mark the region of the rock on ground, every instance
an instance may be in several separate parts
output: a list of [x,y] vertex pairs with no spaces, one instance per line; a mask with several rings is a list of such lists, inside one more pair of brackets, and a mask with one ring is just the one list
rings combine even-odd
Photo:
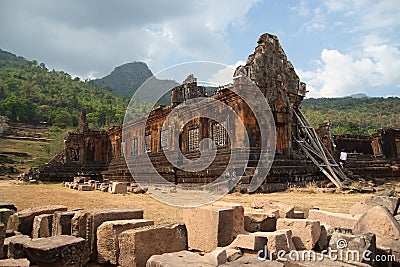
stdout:
[[32,233],[34,217],[43,214],[52,214],[57,211],[66,211],[68,207],[61,205],[54,205],[50,206],[43,206],[31,208],[26,209],[18,212],[10,216],[8,222],[7,229],[9,229],[20,232],[26,235],[31,235]]
[[145,266],[147,261],[151,256],[166,253],[176,252],[187,249],[187,233],[185,225],[181,223],[169,223],[167,224],[163,224],[143,227],[122,232],[119,236],[119,243],[120,253],[118,261],[118,264],[123,267]]
[[293,235],[292,238],[294,244],[297,250],[309,250],[313,249],[317,242],[319,238],[321,233],[321,229],[320,222],[315,220],[301,219],[295,219],[279,218],[277,221],[277,230],[290,229]]

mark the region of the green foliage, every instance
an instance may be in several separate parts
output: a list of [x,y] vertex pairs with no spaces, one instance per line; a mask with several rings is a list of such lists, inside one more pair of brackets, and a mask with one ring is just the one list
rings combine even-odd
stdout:
[[[89,122],[92,128],[103,128],[122,123],[129,99],[112,93],[109,89],[92,81],[82,81],[78,78],[73,78],[68,74],[62,71],[48,70],[43,62],[38,64],[36,60],[30,61],[7,52],[0,50],[0,116],[7,116],[11,121],[20,122],[26,122],[34,124],[42,122],[62,128],[73,126],[77,126],[81,110],[86,110]],[[141,103],[137,103],[138,110],[143,109]]]
[[355,98],[347,97],[345,98],[335,98],[305,99],[303,102],[303,112],[306,117],[314,127],[318,127],[318,124],[327,119],[331,120],[332,124],[332,134],[350,134],[369,135],[382,128],[400,128],[400,98],[395,97],[383,98]]

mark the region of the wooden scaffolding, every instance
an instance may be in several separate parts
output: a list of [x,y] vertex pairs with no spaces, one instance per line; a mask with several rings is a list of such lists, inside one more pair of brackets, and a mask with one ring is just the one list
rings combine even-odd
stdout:
[[327,178],[339,188],[343,187],[342,181],[346,180],[348,178],[346,176],[331,154],[322,142],[315,130],[299,110],[293,110],[296,117],[298,121],[300,133],[298,138],[294,137],[294,139],[305,154],[322,172]]

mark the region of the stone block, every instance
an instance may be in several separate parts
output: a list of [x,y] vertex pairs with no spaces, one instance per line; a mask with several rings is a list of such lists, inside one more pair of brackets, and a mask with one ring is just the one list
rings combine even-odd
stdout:
[[365,198],[362,202],[358,203],[351,207],[350,212],[350,214],[356,215],[357,214],[363,214],[372,208],[376,206],[379,206],[386,207],[388,210],[392,215],[396,215],[398,209],[400,204],[400,198],[395,197],[381,196],[372,196]]
[[68,207],[61,205],[53,205],[51,206],[43,206],[31,208],[26,209],[18,212],[10,216],[7,227],[8,229],[20,232],[26,235],[31,235],[32,233],[34,217],[43,214],[52,214],[56,211],[66,211]]
[[0,223],[4,223],[2,224],[7,225],[8,222],[8,218],[15,213],[15,211],[11,209],[5,208],[0,208]]
[[305,219],[306,217],[305,218],[305,213],[302,211],[296,211],[295,209],[293,218],[296,219]]
[[27,254],[23,244],[25,244],[31,240],[30,236],[24,235],[18,235],[11,237],[7,238],[8,248],[8,250],[7,257],[10,258],[18,259],[23,258],[27,258]]
[[311,220],[316,220],[320,221],[320,224],[327,226],[332,229],[337,227],[348,228],[352,228],[357,222],[359,218],[359,216],[354,216],[349,214],[339,213],[328,212],[328,211],[317,210],[313,209],[315,210],[310,210],[309,213],[308,219]]
[[271,210],[278,210],[280,219],[281,218],[292,218],[294,217],[294,213],[295,207],[291,205],[288,205],[278,201],[269,199],[255,199],[252,205],[252,208],[258,209]]
[[96,235],[98,227],[103,223],[107,221],[120,220],[139,219],[143,219],[143,210],[128,208],[123,209],[110,209],[94,211],[78,211],[74,216],[71,221],[71,233],[73,236],[85,238],[87,242],[86,246],[85,253],[89,254],[92,261],[97,260],[97,235]]
[[93,190],[92,186],[88,184],[79,184],[78,187],[78,191],[89,191]]
[[[285,264],[277,261],[272,261],[268,260],[262,261],[255,256],[245,256],[235,261],[226,263],[226,264],[220,266],[235,267],[244,267],[242,266],[249,267],[282,267],[286,266]],[[292,265],[287,265],[290,266],[294,266]]]
[[206,263],[208,263],[214,266],[219,266],[226,263],[227,261],[227,254],[225,249],[217,249],[213,251],[208,253],[203,256],[203,261]]
[[328,241],[331,236],[330,234],[328,238],[328,232],[325,226],[321,224],[321,233],[319,238],[317,242],[316,248],[318,251],[322,251],[327,249],[328,247]]
[[379,206],[375,206],[362,215],[359,220],[352,229],[354,234],[358,234],[373,233],[376,235],[376,241],[378,247],[384,239],[390,239],[396,241],[400,243],[400,226],[391,213],[385,207]]
[[71,222],[76,212],[77,211],[65,211],[63,212],[55,212],[53,216],[52,230],[52,234],[53,236],[58,235],[71,235]]
[[278,212],[265,212],[261,210],[253,209],[245,209],[244,220],[244,227],[247,232],[270,231],[275,231],[276,229],[276,221],[279,216]]
[[296,250],[296,248],[293,242],[293,238],[292,240],[293,235],[291,230],[289,229],[282,229],[275,231],[278,232],[285,234],[289,250],[290,251]]
[[163,224],[143,227],[122,232],[119,237],[120,256],[119,254],[118,264],[123,267],[145,266],[148,259],[153,255],[158,255],[166,253],[176,252],[187,249],[187,233],[185,225],[181,223],[170,223],[168,224]]
[[232,208],[233,210],[233,224],[232,241],[239,234],[243,234],[246,232],[244,228],[244,208],[241,204],[225,202],[223,201],[217,201],[212,204],[212,206],[228,208]]
[[192,252],[186,251],[180,251],[172,253],[167,253],[160,255],[154,255],[150,257],[146,264],[146,267],[179,267],[183,266],[200,267],[215,267],[216,265],[211,264],[204,261],[203,257],[199,255]]
[[290,252],[287,236],[282,232],[276,231],[274,232],[260,232],[250,233],[250,236],[251,235],[268,238],[267,239],[268,257],[272,256],[272,259],[277,259],[278,252],[281,251]]
[[210,252],[214,250],[218,247],[223,247],[229,245],[233,240],[233,209],[210,206],[203,206],[205,207],[189,208],[183,210],[183,219],[188,232],[188,245],[190,249],[193,249],[206,252]]
[[46,238],[33,239],[32,241],[27,242],[24,246],[28,255],[32,260],[36,262],[39,267],[45,266],[48,267],[78,267],[85,266],[89,259],[84,252],[85,244],[85,240],[82,238],[64,235],[59,235]]
[[127,192],[127,184],[123,182],[113,182],[111,186],[111,193],[114,194],[126,194]]
[[0,223],[0,259],[4,257],[3,256],[6,256],[4,255],[3,255],[3,251],[4,241],[6,238],[6,226],[2,223]]
[[246,235],[242,234],[237,236],[235,240],[229,245],[229,248],[237,248],[249,250],[254,251],[258,251],[264,249],[268,241],[266,237],[262,236],[250,235]]
[[16,206],[14,204],[2,201],[0,201],[0,209],[4,209],[3,208],[7,209],[14,210],[15,213],[17,210]]
[[0,267],[29,267],[30,265],[30,263],[28,259],[3,259],[5,260],[0,260]]
[[33,224],[32,237],[33,238],[42,238],[49,237],[52,235],[52,231],[53,215],[51,214],[40,214],[42,215],[35,216]]
[[320,236],[321,230],[320,222],[318,221],[306,219],[295,219],[279,218],[277,221],[277,230],[284,229],[290,229],[293,235],[292,238],[294,244],[297,250],[309,250],[313,249],[317,242]]
[[[333,233],[331,238],[329,242],[329,248],[332,250],[336,250],[344,255],[349,254],[349,251],[358,251],[358,254],[353,254],[351,259],[348,259],[348,261],[362,262],[364,253],[367,249],[372,253],[368,255],[371,259],[375,258],[376,252],[376,236],[371,233],[366,233],[361,235],[359,234],[353,234],[351,230],[347,229],[337,228]],[[371,264],[373,262],[365,262]]]
[[242,251],[241,253],[240,249],[231,248],[227,248],[225,249],[227,256],[227,260],[228,262],[232,262],[240,258],[241,256],[242,258]]
[[383,239],[377,247],[377,254],[381,255],[383,254],[392,257],[394,256],[395,261],[393,261],[393,266],[400,266],[400,246],[399,242],[394,240],[388,239]]
[[140,227],[154,225],[154,222],[150,220],[138,219],[132,220],[124,220],[108,221],[103,223],[98,227],[97,232],[97,240],[98,262],[102,264],[106,263],[110,263],[116,265],[118,261],[119,253],[120,249],[119,248],[118,236],[124,231]]

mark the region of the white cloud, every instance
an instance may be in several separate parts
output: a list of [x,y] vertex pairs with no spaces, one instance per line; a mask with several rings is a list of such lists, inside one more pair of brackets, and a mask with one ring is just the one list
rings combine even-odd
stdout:
[[228,65],[226,68],[222,68],[212,75],[208,82],[211,84],[216,85],[225,85],[229,83],[232,83],[232,79],[235,71],[238,66],[247,64],[243,61],[237,61],[236,63],[232,65]]
[[51,68],[59,69],[85,77],[91,75],[102,76],[110,72],[112,67],[136,60],[145,60],[155,72],[163,68],[171,57],[177,60],[207,60],[225,62],[229,60],[233,53],[226,40],[225,33],[228,26],[241,30],[246,24],[246,15],[250,8],[259,2],[259,0],[244,1],[240,0],[227,0],[219,1],[207,0],[192,2],[181,0],[164,1],[160,0],[149,1],[131,0],[122,0],[115,3],[103,0],[70,0],[48,1],[44,0],[30,1],[12,1],[2,0],[0,4],[0,47],[28,58],[44,62]]
[[375,87],[393,85],[400,87],[400,74],[398,71],[400,68],[400,51],[395,47],[383,45],[381,46],[372,46],[365,48],[361,57],[356,57],[350,54],[344,54],[336,50],[332,50],[324,49],[321,54],[321,59],[320,64],[315,71],[309,71],[297,70],[302,80],[306,82],[309,90],[308,97],[336,97],[350,95],[354,93],[366,92],[367,87]]

